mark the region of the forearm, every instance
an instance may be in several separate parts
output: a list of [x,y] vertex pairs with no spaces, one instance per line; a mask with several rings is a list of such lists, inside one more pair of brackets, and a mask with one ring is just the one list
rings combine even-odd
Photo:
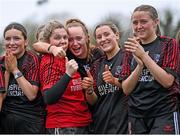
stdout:
[[32,45],[33,49],[39,53],[50,53],[50,51],[48,51],[48,49],[50,46],[50,44],[49,43],[41,42],[37,42]]
[[168,73],[158,65],[154,62],[148,54],[144,54],[141,59],[142,59],[143,62],[154,78],[155,80],[159,82],[162,86],[166,88],[170,87],[173,83],[174,79],[174,76]]
[[114,85],[119,86],[117,87],[122,88],[122,83],[120,83],[118,78],[114,77]]
[[19,86],[23,92],[26,97],[31,101],[32,101],[36,98],[38,90],[38,86],[33,85],[29,82],[28,82],[24,76],[17,78],[16,80]]
[[59,102],[57,101],[61,98],[65,91],[71,79],[71,77],[70,77],[66,74],[64,74],[59,81],[50,88],[44,91],[44,100],[46,104],[53,104],[57,102]]
[[38,91],[38,86],[32,85],[23,75],[19,70],[20,69],[15,69],[17,70],[13,71],[14,76],[16,75],[14,74],[21,73],[21,74],[22,75],[17,78],[15,78],[19,86],[23,92],[26,97],[31,101],[35,99]]
[[93,91],[95,90],[89,90],[91,91],[87,90],[86,89],[85,94],[87,102],[91,105],[94,105],[97,101],[98,98],[95,92]]
[[3,101],[4,100],[6,96],[6,92],[2,93],[0,93],[0,112],[2,107]]
[[138,64],[137,67],[135,69],[127,79],[122,82],[122,84],[123,92],[127,95],[128,95],[134,90],[136,86],[140,75],[142,71],[143,67],[140,67]]

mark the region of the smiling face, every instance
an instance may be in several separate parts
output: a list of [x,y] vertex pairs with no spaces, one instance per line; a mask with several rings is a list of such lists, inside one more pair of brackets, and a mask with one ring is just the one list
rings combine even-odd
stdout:
[[97,43],[106,54],[106,56],[107,54],[110,58],[112,54],[112,57],[119,49],[118,40],[119,42],[119,33],[117,33],[113,32],[113,31],[109,26],[105,25],[98,27],[95,32],[96,40]]
[[58,47],[62,46],[66,46],[63,48],[66,48],[65,52],[67,50],[68,46],[68,36],[67,31],[63,28],[58,28],[53,30],[51,35],[49,39],[49,43],[52,45],[54,45]]
[[22,32],[20,30],[14,29],[13,28],[8,30],[7,30],[4,35],[4,43],[6,51],[9,50],[18,58],[19,58],[23,55],[25,51],[25,47],[27,46],[27,40],[25,40],[25,39]]
[[88,38],[85,34],[81,26],[73,26],[68,28],[69,40],[69,49],[71,52],[72,53],[77,57],[82,59],[87,57],[88,53],[88,49],[87,44]]
[[156,29],[159,22],[159,20],[157,19],[152,19],[152,18],[149,13],[148,11],[136,11],[133,13],[132,20],[132,25],[133,29],[136,34],[140,39],[142,42],[143,43],[148,43],[152,41],[156,38],[157,34],[156,36]]

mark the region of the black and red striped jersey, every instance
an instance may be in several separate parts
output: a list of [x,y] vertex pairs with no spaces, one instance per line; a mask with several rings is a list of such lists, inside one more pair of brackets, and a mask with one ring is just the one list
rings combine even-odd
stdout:
[[[12,113],[18,115],[27,120],[30,121],[38,122],[43,120],[45,112],[43,99],[41,94],[40,90],[38,91],[37,96],[33,101],[29,101],[29,100],[24,94],[13,75],[14,74],[10,74],[9,85],[8,83],[7,93],[6,97],[3,103],[2,111],[5,113]],[[26,51],[23,56],[19,59],[17,60],[18,64],[18,68],[22,73],[26,80],[30,82],[31,84],[39,87],[39,58],[36,54],[31,51]]]
[[[145,51],[149,51],[149,56],[162,68],[167,72],[175,77],[175,80],[173,84],[170,88],[164,88],[161,84],[156,81],[154,77],[146,67],[144,67],[139,77],[138,82],[134,90],[130,93],[129,98],[128,105],[129,103],[129,115],[133,117],[153,117],[158,116],[169,113],[177,110],[177,94],[179,90],[179,85],[177,77],[179,65],[178,59],[179,51],[178,46],[176,43],[175,39],[167,37],[161,36],[163,37],[158,37],[152,42],[148,44],[143,44],[142,47],[143,47]],[[131,72],[136,68],[137,64],[131,53],[126,53],[126,54],[123,61],[123,68],[121,73],[121,77],[123,81],[124,80],[131,74]]]

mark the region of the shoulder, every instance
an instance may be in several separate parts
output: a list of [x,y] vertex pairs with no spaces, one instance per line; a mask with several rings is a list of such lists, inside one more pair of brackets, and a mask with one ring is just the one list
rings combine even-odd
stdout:
[[98,47],[91,47],[91,52],[94,56],[95,55],[97,54],[101,56],[104,55],[104,52],[102,51],[103,50]]
[[176,43],[176,39],[174,38],[173,38],[166,36],[160,36],[159,39],[162,44],[165,45],[170,44],[168,43],[175,44]]
[[[22,60],[24,61],[25,60],[25,63],[31,64],[30,63],[33,64],[33,63],[39,64],[40,63],[40,57],[35,53],[33,51],[27,51],[25,52],[24,58],[23,58]],[[25,59],[23,60],[23,59]],[[24,63],[24,62],[23,63]]]
[[91,50],[91,52],[90,52],[92,56],[93,61],[98,60],[96,59],[101,59],[105,57],[105,54],[100,48],[96,47],[92,47]]
[[32,58],[39,59],[41,57],[39,55],[32,51],[26,51],[25,55],[27,56],[25,57],[31,57]]

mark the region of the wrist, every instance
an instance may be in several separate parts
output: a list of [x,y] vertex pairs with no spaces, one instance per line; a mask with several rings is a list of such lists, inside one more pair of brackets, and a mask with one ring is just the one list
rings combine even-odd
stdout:
[[66,73],[71,79],[72,75],[66,72]]
[[87,96],[88,95],[92,95],[94,91],[94,90],[95,89],[91,88],[87,90],[86,91]]
[[47,50],[49,52],[50,52],[50,48],[53,46],[50,44]]
[[19,71],[15,71],[17,72],[13,72],[14,78],[17,79],[23,76],[23,74]]
[[142,57],[140,57],[142,61],[144,61],[148,55],[149,54],[145,52],[140,56]]
[[56,46],[51,45],[50,49],[49,50],[50,53],[53,54],[53,50],[56,49]]

